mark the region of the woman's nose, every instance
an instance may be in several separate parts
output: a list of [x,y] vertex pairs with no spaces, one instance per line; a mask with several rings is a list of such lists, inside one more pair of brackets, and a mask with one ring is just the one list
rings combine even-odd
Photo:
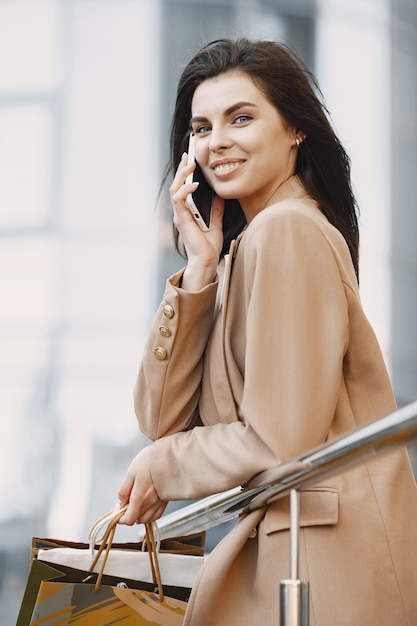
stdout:
[[210,150],[214,152],[221,151],[228,148],[231,144],[231,140],[228,134],[226,129],[222,127],[216,127],[218,128],[213,127],[210,134],[210,142],[209,144]]

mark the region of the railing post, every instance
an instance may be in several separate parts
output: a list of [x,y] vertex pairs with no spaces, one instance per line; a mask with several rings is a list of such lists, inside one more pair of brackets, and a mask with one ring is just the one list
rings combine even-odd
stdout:
[[299,571],[300,551],[299,547],[300,539],[300,494],[298,490],[292,489],[290,493],[290,578],[280,582],[280,626],[309,626],[309,583],[300,581],[299,578]]

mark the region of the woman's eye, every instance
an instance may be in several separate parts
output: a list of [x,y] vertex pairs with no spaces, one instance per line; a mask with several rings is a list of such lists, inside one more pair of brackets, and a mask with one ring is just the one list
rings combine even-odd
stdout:
[[252,119],[252,117],[248,115],[242,114],[240,115],[239,115],[234,119],[234,123],[238,124],[242,124],[246,123]]
[[211,129],[211,127],[207,125],[203,125],[205,126],[200,126],[197,128],[194,131],[196,135],[199,135],[208,133]]

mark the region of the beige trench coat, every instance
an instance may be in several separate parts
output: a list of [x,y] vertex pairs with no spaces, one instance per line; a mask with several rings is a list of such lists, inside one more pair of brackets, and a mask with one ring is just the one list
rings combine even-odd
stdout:
[[[194,294],[180,289],[181,271],[169,280],[146,346],[135,389],[135,407],[142,431],[154,441],[150,470],[160,498],[167,500],[199,498],[243,484],[257,473],[285,461],[367,421],[381,417],[395,408],[394,397],[378,343],[361,307],[355,275],[345,241],[293,178],[285,184],[287,198],[259,213],[232,246],[226,269],[219,268],[218,281]],[[417,491],[406,452],[402,449],[328,480],[301,493],[301,579],[310,581],[310,626],[417,626]],[[185,622],[186,626],[279,626],[279,581],[289,577],[289,506],[287,498],[244,517],[210,555],[193,590]]]

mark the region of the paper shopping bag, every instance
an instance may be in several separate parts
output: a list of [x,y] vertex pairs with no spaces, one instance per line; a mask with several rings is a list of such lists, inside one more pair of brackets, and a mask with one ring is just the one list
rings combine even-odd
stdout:
[[[33,612],[41,586],[45,582],[50,582],[66,584],[80,584],[94,588],[94,584],[97,578],[97,575],[92,576],[89,571],[84,571],[61,565],[52,565],[35,559],[32,564],[28,579],[24,596],[22,601],[16,626],[29,626]],[[116,587],[119,585],[125,585],[130,589],[137,589],[153,593],[155,589],[155,584],[125,578],[122,580],[118,577],[114,577],[104,574],[101,582],[101,586]],[[177,599],[183,601],[186,606],[191,590],[191,588],[167,585],[163,584],[163,590],[165,598]]]
[[[204,532],[191,536],[162,540],[158,550],[158,559],[163,585],[191,588],[198,573],[204,561]],[[49,564],[53,567],[62,565],[88,572],[97,548],[88,544],[34,538],[32,542],[32,553],[34,557]],[[135,543],[113,543],[105,564],[105,574],[114,578],[136,580],[151,582],[152,578],[147,552],[142,551],[142,542]],[[98,574],[102,563],[99,559],[92,571]]]
[[29,626],[67,626],[71,625],[84,626],[107,626],[115,624],[122,626],[182,626],[187,604],[186,602],[165,596],[162,602],[157,594],[150,592],[119,586],[113,586],[101,585],[97,592],[92,584],[52,582],[43,581],[40,586],[32,616]]
[[[171,539],[162,541],[160,546],[161,552],[157,551],[152,526],[147,525],[146,530],[153,541],[148,541],[148,552],[143,552],[143,543],[113,544],[114,532],[121,512],[113,512],[104,520],[109,523],[103,537],[96,542],[97,536],[93,532],[89,545],[52,539],[34,538],[32,552],[34,557],[16,626],[28,626],[33,623],[57,625],[93,623],[98,626],[110,623],[96,620],[107,619],[104,606],[112,606],[113,616],[116,611],[121,624],[128,624],[131,618],[135,624],[171,624],[174,615],[183,615],[192,585],[190,570],[193,579],[203,560],[204,546],[204,533],[191,536]],[[95,622],[91,621],[89,606],[94,606]],[[107,599],[101,605],[99,599],[104,593]],[[53,621],[61,612],[60,621]],[[155,622],[156,615],[163,620]],[[162,551],[173,550],[174,554]],[[129,590],[121,593],[120,588]],[[72,603],[66,602],[69,596]],[[139,607],[144,614],[138,613]],[[152,621],[147,620],[152,614]],[[181,552],[189,553],[184,556]]]

